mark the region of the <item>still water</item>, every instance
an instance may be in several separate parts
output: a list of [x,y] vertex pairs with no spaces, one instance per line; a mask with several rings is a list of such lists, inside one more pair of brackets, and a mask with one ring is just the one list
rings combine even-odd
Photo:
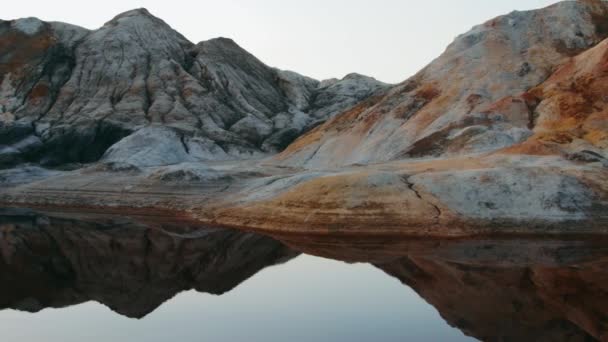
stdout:
[[370,341],[378,340],[395,341],[470,341],[458,330],[448,326],[433,308],[412,291],[368,265],[349,265],[339,262],[307,256],[300,256],[286,264],[263,270],[230,292],[219,296],[189,291],[178,294],[141,320],[124,317],[97,303],[91,302],[61,309],[47,309],[35,314],[6,310],[0,313],[0,329],[3,341],[200,341]]
[[206,228],[165,218],[112,216],[77,213],[53,213],[11,209],[0,211],[0,341],[441,341],[507,340],[520,341],[578,341],[606,339],[608,320],[608,244],[602,241],[538,239],[518,240],[435,241],[388,239],[334,239],[314,237],[269,237],[243,232]]

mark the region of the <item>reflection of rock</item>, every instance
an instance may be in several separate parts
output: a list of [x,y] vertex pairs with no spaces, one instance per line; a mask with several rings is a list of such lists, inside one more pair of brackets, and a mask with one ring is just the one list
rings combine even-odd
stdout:
[[[413,289],[428,302],[434,306],[448,323],[460,329],[466,334],[484,341],[587,341],[592,336],[599,338],[606,330],[608,326],[603,326],[606,315],[606,296],[608,289],[608,283],[605,278],[593,279],[593,271],[581,271],[592,278],[580,277],[570,283],[571,292],[562,294],[571,296],[574,302],[585,298],[585,291],[594,290],[593,294],[598,296],[598,302],[603,304],[596,307],[584,307],[581,319],[592,319],[592,325],[578,319],[575,306],[556,306],[545,298],[560,288],[559,283],[549,284],[537,283],[535,267],[498,267],[490,265],[470,265],[438,260],[411,257],[378,266],[389,274],[394,276]],[[561,268],[551,269],[541,270],[559,278]],[[589,287],[588,280],[595,282]],[[601,332],[595,326],[600,324]]]
[[572,341],[607,340],[608,334],[608,246],[605,240],[511,239],[444,240],[373,237],[333,237],[284,235],[273,238],[235,231],[200,228],[187,221],[141,216],[130,219],[116,216],[83,214],[35,214],[30,211],[11,211],[0,213],[0,307],[35,312],[47,307],[63,307],[93,300],[105,304],[118,313],[131,317],[143,317],[180,291],[191,289],[216,294],[227,292],[265,267],[289,260],[300,252],[351,262],[369,262],[412,288],[438,311],[445,320],[468,335],[487,341]]
[[484,341],[575,341],[608,340],[608,247],[605,240],[596,241],[539,239],[535,240],[411,240],[376,238],[345,239],[285,236],[280,238],[293,248],[312,254],[348,261],[370,262],[412,288],[429,303],[434,306],[449,324],[460,329],[466,334]]
[[288,260],[297,254],[274,240],[257,235],[233,231],[196,228],[186,222],[167,223],[157,222],[146,224],[121,218],[104,216],[83,218],[46,216],[24,212],[18,214],[0,215],[0,307],[32,311],[38,311],[47,307],[62,307],[93,300],[104,304],[119,313],[131,317],[143,317],[177,293],[189,289],[216,294],[227,292],[263,268]]

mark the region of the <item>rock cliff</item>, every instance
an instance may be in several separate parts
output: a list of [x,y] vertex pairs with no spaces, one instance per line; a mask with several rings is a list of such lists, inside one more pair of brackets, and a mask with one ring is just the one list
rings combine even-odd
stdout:
[[276,232],[390,234],[449,236],[525,233],[579,234],[608,232],[608,164],[605,84],[608,42],[608,3],[600,0],[564,1],[538,10],[512,13],[492,19],[457,37],[444,53],[413,77],[397,85],[387,85],[358,74],[321,82],[267,66],[224,37],[194,45],[143,9],[123,13],[96,31],[28,18],[1,23],[0,164],[10,167],[0,172],[2,203],[13,205],[34,204],[96,208],[158,208],[182,211],[207,224]]

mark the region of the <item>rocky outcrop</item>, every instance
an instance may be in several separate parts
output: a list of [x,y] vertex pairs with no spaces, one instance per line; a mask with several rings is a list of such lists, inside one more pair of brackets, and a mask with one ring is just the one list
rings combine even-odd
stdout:
[[384,97],[372,98],[355,109],[342,114],[301,138],[277,158],[286,165],[300,165],[311,167],[341,166],[357,163],[381,162],[410,157],[443,156],[492,151],[521,142],[533,134],[534,124],[530,120],[535,102],[521,95],[548,79],[557,67],[572,57],[594,46],[607,36],[608,6],[604,1],[564,1],[543,9],[524,12],[515,12],[491,20],[456,38],[443,54],[413,77],[394,87]]
[[[372,93],[387,87],[380,82],[361,77],[357,80],[347,77],[332,88],[319,87],[319,82],[294,73],[270,68],[229,39],[223,38],[209,40],[195,45],[143,8],[120,14],[98,30],[90,31],[65,24],[44,22],[33,18],[2,22],[0,33],[0,133],[0,166],[10,166],[25,161],[35,161],[51,166],[72,162],[89,163],[99,160],[109,147],[126,137],[152,125],[162,125],[179,136],[186,135],[204,141],[205,154],[184,155],[179,161],[245,158],[280,150],[318,121],[322,121]],[[112,148],[112,161],[122,154],[146,153],[133,144],[144,132]],[[173,135],[171,144],[180,143]]]
[[549,154],[561,153],[569,159],[582,162],[599,162],[606,165],[608,154],[608,116],[606,112],[607,100],[603,95],[608,88],[607,68],[606,64],[608,60],[608,40],[604,40],[596,46],[573,58],[559,67],[550,78],[538,86],[533,88],[521,96],[534,105],[534,110],[530,114],[530,124],[533,128],[534,136],[522,143],[508,148],[506,153]]
[[[3,181],[9,189],[0,192],[2,202],[12,205],[36,204],[101,208],[169,208],[187,213],[205,224],[276,232],[338,234],[401,234],[421,236],[467,236],[483,234],[603,234],[608,232],[608,168],[605,84],[607,55],[608,2],[595,0],[561,2],[539,10],[511,13],[489,21],[456,38],[442,55],[409,80],[392,87],[354,73],[341,80],[316,81],[293,73],[269,68],[229,40],[218,39],[193,45],[143,10],[124,13],[98,31],[63,36],[67,44],[78,37],[73,69],[86,68],[84,51],[92,51],[106,35],[123,35],[158,41],[160,37],[138,36],[139,25],[165,33],[171,42],[156,43],[151,53],[129,45],[125,53],[143,57],[155,55],[144,83],[150,106],[122,106],[142,99],[127,89],[137,89],[139,68],[132,67],[134,74],[117,73],[83,85],[97,88],[83,98],[75,91],[69,103],[96,101],[94,107],[83,106],[70,115],[71,106],[52,120],[63,96],[32,127],[20,109],[1,114],[8,125],[1,126],[6,141],[0,152],[0,163],[13,163],[50,146],[48,136],[37,127],[46,121],[47,133],[64,126],[63,132],[86,127],[75,121],[94,119],[98,132],[117,132],[115,125],[126,129],[125,137],[108,145],[104,152],[96,153],[102,163],[73,171],[81,165],[67,165],[51,173],[15,171],[0,173],[19,177],[19,181]],[[124,83],[124,95],[112,107],[104,106],[105,96],[95,97]],[[98,140],[84,144],[71,141],[70,148],[96,148]],[[80,73],[73,73],[61,90],[69,89]],[[110,109],[99,117],[85,111]],[[268,153],[288,146],[280,153],[269,157]],[[55,155],[48,151],[38,156],[44,159]],[[5,29],[13,33],[14,21]],[[72,157],[61,160],[83,161]]]
[[[603,83],[607,59],[605,39],[608,5],[601,1],[561,2],[537,11],[512,13],[492,20],[457,38],[440,57],[411,79],[393,88],[384,96],[371,97],[299,138],[273,160],[276,164],[324,171],[323,176],[304,182],[264,200],[227,205],[211,217],[207,212],[200,215],[213,222],[251,226],[272,230],[333,232],[397,232],[415,235],[444,235],[551,232],[556,233],[607,232],[606,144],[606,123]],[[271,214],[274,220],[263,220]]]

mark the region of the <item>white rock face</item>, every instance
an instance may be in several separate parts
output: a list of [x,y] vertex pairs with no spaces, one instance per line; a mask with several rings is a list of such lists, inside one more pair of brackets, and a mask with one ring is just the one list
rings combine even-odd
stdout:
[[164,165],[180,163],[190,158],[185,148],[181,143],[180,138],[176,132],[170,129],[162,127],[149,127],[141,130],[123,139],[109,149],[101,160],[104,162],[122,162],[131,164],[138,167],[144,167]]
[[[12,113],[15,122],[25,123],[36,128],[31,134],[37,135],[43,143],[38,160],[44,164],[55,165],[70,162],[92,162],[98,160],[108,148],[123,138],[149,125],[165,125],[208,140],[220,147],[206,152],[220,151],[217,158],[258,155],[279,151],[312,126],[345,109],[384,85],[364,78],[344,79],[345,87],[339,89],[319,88],[319,82],[296,73],[269,67],[227,38],[212,39],[195,45],[144,9],[136,9],[119,15],[97,30],[91,31],[72,25],[60,23],[45,23],[32,17],[9,22],[0,22],[0,37],[19,32],[18,44],[3,46],[0,54],[0,113]],[[116,154],[122,143],[111,150]],[[12,65],[19,65],[17,69],[8,69]]]
[[543,220],[555,221],[576,220],[585,219],[585,210],[590,208],[593,202],[594,195],[587,187],[574,177],[562,174],[547,169],[531,168],[498,168],[489,170],[475,170],[458,172],[422,174],[412,177],[411,181],[421,186],[458,213],[470,218],[479,219],[506,219],[526,221]]
[[126,137],[110,147],[101,159],[102,162],[111,163],[120,163],[133,165],[139,168],[146,167],[159,166],[175,164],[186,162],[220,160],[229,159],[228,154],[210,140],[203,137],[198,137],[188,136],[174,129],[162,126],[148,126]]

